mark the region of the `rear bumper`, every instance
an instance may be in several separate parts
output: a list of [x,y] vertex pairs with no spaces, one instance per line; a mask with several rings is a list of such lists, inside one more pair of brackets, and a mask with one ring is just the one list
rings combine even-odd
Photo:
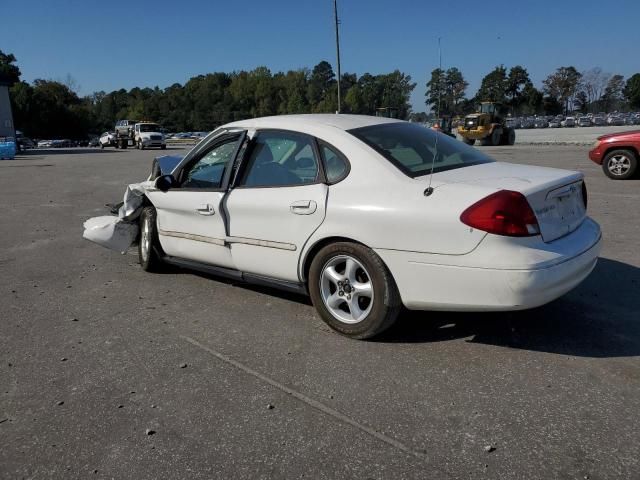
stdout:
[[[551,302],[579,285],[590,273],[596,265],[602,242],[599,226],[589,218],[577,231],[555,242],[528,246],[524,244],[515,247],[503,241],[502,245],[484,245],[486,238],[472,254],[460,256],[448,264],[441,258],[450,256],[438,256],[386,250],[376,250],[391,271],[398,286],[403,303],[408,309],[423,310],[471,311],[508,311],[529,309]],[[487,264],[500,263],[499,268],[489,268]]]

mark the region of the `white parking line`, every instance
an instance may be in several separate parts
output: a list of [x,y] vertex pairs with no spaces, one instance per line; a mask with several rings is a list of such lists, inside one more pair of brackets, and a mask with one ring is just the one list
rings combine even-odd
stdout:
[[336,410],[326,405],[280,383],[223,354],[212,349],[187,336],[180,335],[181,338],[193,345],[203,350],[220,360],[241,370],[246,373],[255,377],[290,395],[310,406],[326,414],[331,416],[339,421],[350,425],[383,442],[414,457],[425,458],[425,454],[421,452],[414,450],[402,443],[358,422]]

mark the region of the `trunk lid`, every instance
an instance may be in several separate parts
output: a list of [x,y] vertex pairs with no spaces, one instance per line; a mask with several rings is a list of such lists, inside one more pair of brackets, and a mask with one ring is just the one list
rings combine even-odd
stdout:
[[579,172],[536,166],[494,162],[446,171],[434,175],[434,181],[438,181],[438,188],[448,184],[466,184],[475,186],[488,187],[490,193],[500,190],[510,190],[522,193],[534,211],[540,227],[541,236],[545,242],[550,242],[566,235],[577,229],[586,217],[586,210],[582,196],[583,174]]

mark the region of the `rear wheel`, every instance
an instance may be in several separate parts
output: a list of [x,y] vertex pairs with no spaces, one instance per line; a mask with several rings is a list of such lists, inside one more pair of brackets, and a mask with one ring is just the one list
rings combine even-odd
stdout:
[[492,132],[490,138],[490,145],[495,146],[501,145],[500,144],[500,142],[502,134],[501,130],[499,128],[495,128]]
[[156,224],[156,212],[155,208],[151,206],[147,206],[143,210],[140,216],[140,238],[138,247],[139,261],[143,269],[150,272],[159,271],[162,265],[162,260],[158,253],[160,249]]
[[316,255],[312,262],[309,274],[309,292],[314,305],[322,318],[331,328],[347,336],[358,339],[370,338],[384,331],[394,323],[401,309],[400,297],[393,277],[378,255],[370,249],[360,244],[340,242],[325,247]]
[[629,150],[615,150],[608,153],[605,157],[602,164],[603,171],[609,178],[621,180],[631,178],[634,174],[637,168],[638,160],[636,154]]

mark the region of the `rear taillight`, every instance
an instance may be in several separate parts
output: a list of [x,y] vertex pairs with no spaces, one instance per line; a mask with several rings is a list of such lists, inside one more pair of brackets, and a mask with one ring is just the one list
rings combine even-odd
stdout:
[[586,210],[587,209],[588,199],[587,189],[586,184],[583,179],[581,190],[582,192],[582,197],[585,209]]
[[468,226],[494,234],[519,237],[534,236],[540,233],[539,225],[534,213],[525,197],[521,193],[507,190],[501,190],[482,199],[465,210],[461,215],[460,220]]

